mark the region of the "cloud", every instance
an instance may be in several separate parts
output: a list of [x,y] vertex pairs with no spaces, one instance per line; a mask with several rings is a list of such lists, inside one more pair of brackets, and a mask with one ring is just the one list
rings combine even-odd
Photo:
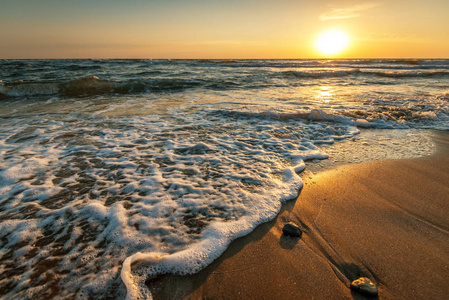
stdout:
[[365,4],[361,4],[350,7],[344,8],[337,8],[332,10],[328,12],[326,12],[320,15],[319,19],[323,21],[327,20],[353,18],[360,17],[362,11],[365,11],[373,8],[379,6],[379,3],[363,3]]

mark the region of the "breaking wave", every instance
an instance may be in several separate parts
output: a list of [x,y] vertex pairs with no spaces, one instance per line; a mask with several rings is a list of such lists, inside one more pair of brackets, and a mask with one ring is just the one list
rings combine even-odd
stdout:
[[62,83],[57,82],[19,81],[3,84],[0,88],[0,94],[4,97],[27,97],[45,95],[74,96],[88,96],[108,94],[127,94],[172,91],[179,91],[202,86],[202,82],[197,80],[181,79],[163,79],[117,81],[106,80],[100,79],[96,76],[89,76]]

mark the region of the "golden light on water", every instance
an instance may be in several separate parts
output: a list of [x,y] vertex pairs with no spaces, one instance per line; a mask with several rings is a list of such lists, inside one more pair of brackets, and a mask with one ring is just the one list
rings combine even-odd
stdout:
[[317,92],[316,98],[319,102],[324,103],[329,103],[334,97],[334,91],[333,87],[329,86],[321,86]]
[[349,38],[347,34],[343,31],[334,29],[335,30],[330,30],[323,33],[317,38],[315,46],[320,53],[324,55],[333,56],[339,54],[346,49],[349,43]]

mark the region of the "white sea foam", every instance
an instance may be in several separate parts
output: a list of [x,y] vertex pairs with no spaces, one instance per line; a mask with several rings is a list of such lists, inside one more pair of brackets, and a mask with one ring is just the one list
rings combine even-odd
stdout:
[[[320,156],[319,150],[307,139],[301,140],[292,129],[298,128],[292,120],[287,130],[283,123],[268,126],[264,138],[260,139],[261,132],[253,128],[241,128],[236,124],[230,127],[226,119],[217,125],[199,115],[182,119],[175,111],[176,120],[164,120],[157,116],[131,119],[89,119],[50,121],[42,119],[20,124],[4,122],[2,145],[3,164],[0,173],[1,180],[3,217],[11,220],[3,223],[2,238],[8,242],[2,246],[3,251],[21,251],[22,255],[30,257],[24,272],[26,278],[38,275],[32,265],[47,260],[54,260],[55,268],[51,271],[61,274],[61,283],[68,288],[57,293],[78,293],[86,296],[93,292],[92,287],[108,286],[117,282],[117,269],[125,258],[137,251],[173,253],[184,251],[210,257],[200,264],[190,257],[191,263],[175,269],[183,274],[203,267],[221,253],[233,237],[246,233],[259,223],[274,217],[280,206],[280,201],[293,197],[302,184],[292,170],[300,170],[304,167],[302,159]],[[37,287],[26,288],[28,281],[22,281],[16,287],[19,296],[40,291]],[[220,244],[213,249],[193,245],[206,245],[211,237]],[[92,279],[91,274],[83,275],[85,269],[95,270],[103,275]],[[284,157],[295,149],[300,153],[290,159]]]
[[[32,121],[3,121],[1,148],[3,158],[0,173],[0,188],[3,195],[1,205],[6,219],[1,226],[2,252],[5,258],[11,253],[21,253],[24,278],[7,295],[11,297],[31,297],[52,284],[55,293],[62,296],[92,297],[109,292],[114,295],[125,292],[119,289],[121,280],[125,283],[129,299],[137,299],[143,295],[150,296],[144,284],[146,276],[163,273],[191,274],[205,267],[222,253],[233,239],[249,233],[254,227],[275,217],[283,201],[294,199],[303,183],[297,174],[305,169],[305,161],[327,159],[328,155],[319,147],[358,136],[360,132],[356,125],[367,127],[384,127],[385,123],[373,122],[333,115],[317,109],[307,112],[290,113],[282,112],[256,112],[208,109],[203,108],[184,115],[185,107],[171,108],[169,114],[143,117],[106,119],[98,118],[73,118],[64,116],[60,120],[36,119]],[[58,274],[58,285],[65,289],[56,289],[53,282],[30,286],[29,278],[50,276],[48,272]],[[45,261],[52,261],[53,268],[44,268]],[[6,259],[7,264],[15,263]]]
[[[4,211],[1,237],[6,241],[1,251],[18,251],[29,260],[24,270],[25,278],[39,276],[33,264],[41,264],[46,260],[51,260],[55,266],[51,271],[60,274],[59,284],[67,286],[66,291],[58,290],[62,295],[76,293],[87,297],[96,290],[118,284],[117,271],[125,258],[137,252],[148,253],[165,253],[164,263],[158,269],[185,274],[198,271],[222,253],[232,239],[248,233],[257,225],[274,217],[279,210],[282,201],[293,199],[303,184],[296,174],[305,168],[304,160],[328,158],[313,142],[313,137],[322,137],[331,132],[329,139],[351,137],[359,132],[354,128],[339,124],[308,124],[304,119],[273,120],[273,116],[249,115],[237,122],[233,121],[235,114],[204,110],[183,116],[177,107],[171,113],[172,117],[154,116],[130,119],[75,119],[64,117],[60,120],[35,119],[31,122],[3,121],[1,148],[3,160],[0,176],[0,188],[3,194],[1,205]],[[26,279],[7,295],[23,295],[40,291],[39,287],[25,288],[29,283]],[[92,273],[84,274],[86,270],[95,270],[103,275],[92,279]],[[257,122],[252,122],[254,117],[262,118]],[[123,270],[122,277],[131,276]]]

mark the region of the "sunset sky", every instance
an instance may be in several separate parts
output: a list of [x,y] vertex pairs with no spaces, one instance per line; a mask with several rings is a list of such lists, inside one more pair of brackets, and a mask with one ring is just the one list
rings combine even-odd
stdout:
[[0,0],[0,58],[313,58],[330,56],[317,51],[315,44],[319,35],[328,30],[340,30],[348,36],[348,47],[331,57],[354,58],[449,58],[449,0],[405,0],[365,2],[361,1],[299,0],[240,0],[236,1],[198,0],[183,1],[177,0],[97,0],[42,0],[38,1],[24,0]]

